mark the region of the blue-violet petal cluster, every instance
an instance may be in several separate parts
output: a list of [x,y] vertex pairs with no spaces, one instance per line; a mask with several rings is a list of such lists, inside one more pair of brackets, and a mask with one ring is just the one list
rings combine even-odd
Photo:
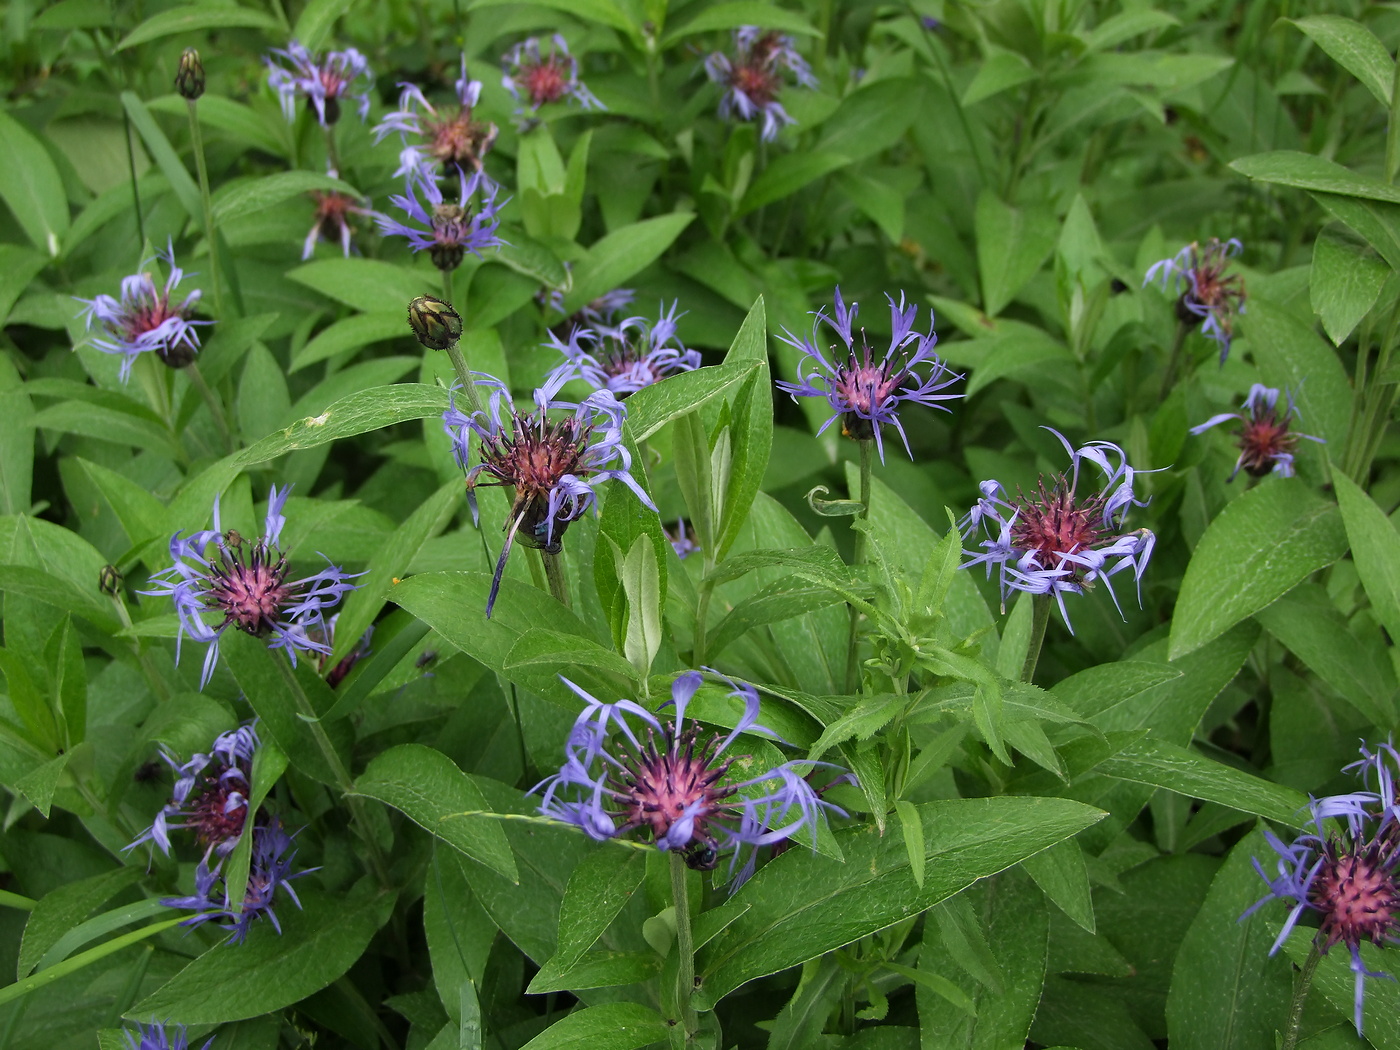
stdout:
[[[208,683],[218,660],[220,636],[230,625],[255,637],[271,637],[267,647],[285,650],[295,664],[297,651],[330,654],[326,613],[358,585],[350,582],[351,577],[332,563],[313,575],[288,581],[289,565],[277,546],[285,521],[282,511],[291,486],[279,490],[274,486],[270,492],[264,535],[254,543],[221,526],[219,500],[214,499],[213,529],[197,531],[186,538],[177,530],[169,543],[173,565],[151,579],[153,589],[139,593],[171,596],[180,620],[176,659],[184,636],[208,644],[201,677],[201,688]],[[203,619],[209,612],[222,613],[222,621],[212,626]]]
[[[755,869],[754,847],[782,844],[804,828],[814,837],[823,812],[846,813],[823,799],[804,777],[813,769],[830,764],[800,760],[786,762],[756,776],[734,782],[726,777],[736,758],[722,756],[743,732],[777,735],[758,723],[760,700],[751,686],[729,682],[745,710],[732,731],[722,738],[718,732],[705,738],[698,721],[685,722],[686,708],[704,680],[699,671],[679,675],[672,687],[671,712],[664,719],[628,699],[605,704],[568,680],[562,681],[586,703],[571,731],[560,770],[534,788],[543,794],[540,813],[576,826],[599,842],[635,831],[645,832],[658,849],[678,851],[693,870],[714,870],[722,853],[730,852],[729,874],[737,888]],[[740,867],[740,854],[748,849],[748,857]],[[843,769],[836,779],[850,779]]]
[[371,79],[366,58],[354,48],[329,52],[319,61],[304,45],[293,39],[286,49],[274,49],[267,59],[269,84],[278,94],[284,115],[289,122],[295,119],[296,98],[304,97],[323,127],[335,124],[340,116],[342,98],[354,99],[361,121],[366,119],[370,110],[369,83]]
[[482,249],[496,247],[502,243],[497,234],[499,223],[496,184],[479,172],[469,175],[458,169],[459,195],[456,202],[446,201],[435,175],[421,170],[410,172],[406,179],[406,194],[390,196],[390,201],[423,228],[414,227],[382,215],[376,217],[384,235],[406,237],[413,251],[428,251],[435,266],[444,271],[456,270],[467,252],[479,255]]
[[[149,1025],[138,1024],[138,1032],[127,1031],[122,1034],[128,1050],[188,1050],[189,1045],[185,1026],[181,1025],[168,1030],[164,1025],[153,1023]],[[200,1050],[207,1050],[213,1043],[215,1037],[211,1036]]]
[[481,171],[484,158],[494,143],[498,132],[496,124],[475,119],[473,111],[479,102],[482,82],[468,78],[465,54],[461,60],[461,75],[454,84],[458,104],[455,112],[435,107],[417,86],[402,82],[398,109],[388,114],[374,130],[376,144],[392,133],[399,133],[403,145],[396,177],[416,172],[432,175],[434,163],[440,167],[442,175],[449,176],[455,173],[472,174]]
[[608,389],[621,399],[676,372],[695,370],[701,363],[700,352],[683,347],[676,335],[676,301],[668,311],[661,313],[655,323],[642,316],[627,317],[614,324],[601,321],[589,327],[579,326],[572,329],[566,341],[551,330],[548,343],[566,358],[555,370],[566,378],[581,377],[596,389]]
[[[980,483],[981,498],[958,525],[964,536],[981,525],[985,536],[982,552],[964,551],[970,557],[963,567],[985,564],[989,577],[994,565],[999,569],[1003,604],[1016,590],[1034,594],[1053,594],[1068,627],[1063,595],[1080,593],[1101,580],[1118,605],[1109,578],[1130,567],[1139,586],[1155,545],[1155,535],[1145,528],[1128,534],[1120,531],[1130,506],[1146,506],[1147,502],[1134,497],[1135,472],[1121,447],[1106,441],[1090,442],[1076,451],[1058,431],[1045,427],[1060,440],[1071,460],[1071,471],[1054,476],[1048,483],[1042,476],[1037,492],[1029,496],[1019,492],[1013,500],[999,481],[991,480]],[[1091,496],[1079,494],[1081,466],[1087,462],[1097,468],[1103,479],[1099,491]]]
[[795,122],[777,99],[784,84],[783,71],[790,73],[799,84],[815,89],[818,85],[807,63],[797,52],[793,37],[752,26],[744,26],[734,31],[734,58],[719,51],[708,55],[704,64],[709,78],[725,88],[718,111],[721,118],[761,122],[761,136],[766,142],[775,139],[781,127]]
[[542,54],[539,38],[532,37],[515,46],[503,58],[503,85],[519,103],[517,114],[536,111],[543,105],[567,99],[587,110],[606,108],[578,77],[578,64],[562,35],[554,34],[548,55]]
[[1193,241],[1174,256],[1154,263],[1146,272],[1144,285],[1160,280],[1163,290],[1178,293],[1177,316],[1185,324],[1201,323],[1201,333],[1216,342],[1220,349],[1220,364],[1224,363],[1231,348],[1235,316],[1244,312],[1246,295],[1243,277],[1237,274],[1225,275],[1230,260],[1242,252],[1242,243],[1234,237],[1224,242],[1212,237],[1204,246]]
[[177,775],[170,802],[159,812],[150,828],[142,832],[127,848],[151,841],[167,855],[171,852],[170,829],[188,829],[205,849],[206,862],[212,853],[224,858],[235,847],[247,821],[253,760],[261,742],[253,724],[217,736],[207,753],[195,753],[188,762],[181,763],[166,749],[160,755]]
[[1240,412],[1218,414],[1191,429],[1190,434],[1197,435],[1228,420],[1238,420],[1242,425],[1236,438],[1240,453],[1229,480],[1233,481],[1242,468],[1253,477],[1261,477],[1272,472],[1287,478],[1294,475],[1294,453],[1299,437],[1323,444],[1326,439],[1290,430],[1293,419],[1300,417],[1291,392],[1283,390],[1287,408],[1280,414],[1277,407],[1281,390],[1254,383]]
[[[912,459],[907,437],[899,418],[899,405],[909,402],[949,411],[943,403],[963,395],[943,392],[963,376],[952,372],[934,351],[938,339],[931,326],[926,336],[914,330],[918,307],[889,297],[892,333],[889,346],[879,357],[867,341],[865,332],[854,327],[860,304],[846,305],[837,286],[834,297],[835,318],[826,316],[824,308],[815,312],[812,339],[798,338],[786,329],[781,339],[804,354],[799,366],[800,382],[778,381],[778,387],[792,396],[824,397],[834,413],[817,433],[821,433],[841,419],[843,433],[859,440],[874,438],[883,463],[884,456],[882,427],[894,426]],[[824,352],[823,324],[836,334],[842,345],[828,345]]]

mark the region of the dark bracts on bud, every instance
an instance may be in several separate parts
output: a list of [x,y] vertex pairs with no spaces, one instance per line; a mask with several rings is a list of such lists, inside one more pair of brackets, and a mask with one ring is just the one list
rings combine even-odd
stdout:
[[184,98],[191,101],[199,99],[204,93],[206,84],[205,73],[198,51],[194,48],[186,48],[181,56],[174,83],[177,91]]
[[408,321],[415,335],[424,347],[435,350],[445,350],[460,339],[463,329],[462,319],[448,302],[429,296],[421,296],[411,301],[408,308]]
[[116,566],[108,564],[101,569],[99,575],[99,589],[105,596],[114,597],[120,592],[124,576]]

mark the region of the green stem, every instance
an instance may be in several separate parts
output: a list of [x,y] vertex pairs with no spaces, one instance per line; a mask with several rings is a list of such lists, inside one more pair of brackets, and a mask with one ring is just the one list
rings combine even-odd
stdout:
[[542,550],[541,555],[551,594],[566,608],[571,608],[571,601],[568,583],[563,570],[562,557],[562,550],[557,553],[552,553],[546,550]]
[[335,177],[339,177],[341,173],[337,147],[335,141],[335,130],[334,125],[325,125],[324,129],[326,144],[328,165],[329,169],[335,173]]
[[223,305],[216,236],[216,228],[214,223],[205,154],[202,142],[202,134],[197,113],[197,100],[187,100],[193,148],[200,188],[206,238],[208,245],[210,264],[210,278],[213,292],[215,315],[221,319],[225,317]]
[[[152,663],[148,654],[145,650],[141,639],[134,636],[131,640],[134,654],[158,702],[163,703],[169,700],[171,695],[169,686]],[[117,593],[111,596],[111,601],[119,619],[125,629],[130,630],[133,624],[118,587]]]
[[1159,400],[1164,402],[1172,390],[1180,367],[1189,327],[1185,322],[1179,319],[1162,385]]
[[138,234],[139,251],[145,251],[146,237],[136,172],[134,149],[132,138],[133,133],[129,116],[123,106],[123,127],[131,181],[134,210]]
[[1397,64],[1393,81],[1392,101],[1389,115],[1385,159],[1386,179],[1393,184],[1400,172],[1400,64]]
[[[862,521],[869,521],[874,450],[874,438],[863,438],[859,440],[860,458],[859,501],[862,506],[857,518]],[[860,686],[860,670],[858,660],[860,611],[854,606],[850,606],[845,692],[853,695]],[[856,528],[852,565],[857,566],[865,564],[867,557],[867,536],[864,530]]]
[[196,362],[191,362],[185,369],[186,374],[204,399],[210,410],[226,450],[229,454],[237,450],[222,400],[207,384]]
[[704,575],[698,589],[695,629],[693,647],[693,660],[696,667],[702,666],[706,657],[708,612],[713,592],[713,585],[708,579],[714,567],[707,550],[705,556]]
[[670,850],[669,857],[677,939],[676,946],[678,954],[677,999],[687,1043],[692,1042],[698,1029],[698,1017],[691,1004],[695,985],[694,944],[689,911],[689,903],[686,884],[687,868],[679,851]]
[[1280,1050],[1295,1050],[1300,1036],[1304,1005],[1322,953],[1315,941],[1302,968],[1299,980],[1295,989],[1289,1015]]
[[1028,649],[1020,680],[1029,684],[1033,679],[1042,647],[1050,615],[1051,595],[1047,593],[1032,595],[1032,607],[1033,617]]

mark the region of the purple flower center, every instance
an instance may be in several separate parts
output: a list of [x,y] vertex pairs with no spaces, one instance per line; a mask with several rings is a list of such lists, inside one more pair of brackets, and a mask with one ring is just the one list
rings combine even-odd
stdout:
[[1102,519],[1104,499],[1099,495],[1079,502],[1066,476],[1060,474],[1051,488],[1047,489],[1044,479],[1040,481],[1036,498],[1021,497],[1016,503],[1017,517],[1011,528],[1011,542],[1017,549],[1038,551],[1038,563],[1046,568],[1057,565],[1063,556],[1093,546],[1104,537],[1098,524]]
[[901,363],[896,372],[894,356],[880,363],[872,363],[870,346],[862,345],[863,362],[858,360],[854,352],[850,355],[849,363],[844,367],[837,365],[832,383],[833,392],[852,407],[843,420],[843,434],[860,438],[873,437],[871,417],[878,413],[909,374]]
[[1238,437],[1238,445],[1241,450],[1240,467],[1256,478],[1269,474],[1280,456],[1291,454],[1297,445],[1298,436],[1290,432],[1290,418],[1288,414],[1279,419],[1274,409],[1257,403],[1252,410],[1252,418],[1245,423]]
[[214,774],[202,777],[205,789],[191,807],[186,827],[193,830],[198,841],[206,847],[227,843],[231,844],[241,835],[247,816],[247,801],[246,796],[248,769],[239,770],[244,775],[239,781],[221,775],[231,767],[219,766]]
[[[183,321],[188,320],[189,312],[183,307],[171,305],[169,290],[159,291],[150,277],[143,274],[143,286],[140,292],[123,302],[120,316],[106,325],[112,333],[130,344],[136,344],[146,335],[157,330],[173,318]],[[199,346],[191,339],[191,329],[179,328],[169,337],[160,341],[156,351],[163,361],[172,367],[184,367],[193,361]]]
[[494,137],[493,125],[473,119],[471,107],[462,106],[454,118],[441,121],[423,119],[424,133],[431,143],[429,150],[448,172],[453,167],[465,170],[480,170],[483,155],[489,148]]
[[608,778],[613,793],[622,803],[627,828],[648,827],[657,842],[669,835],[672,825],[688,817],[694,821],[690,842],[683,848],[687,864],[697,870],[712,870],[717,864],[718,852],[715,838],[706,830],[709,822],[732,814],[724,800],[734,793],[734,788],[716,786],[730,768],[732,758],[710,768],[720,735],[715,734],[697,749],[700,727],[694,722],[674,740],[668,732],[665,747],[658,750],[654,733],[648,733],[646,746],[640,753],[622,754],[623,770]]
[[251,635],[266,637],[276,625],[279,610],[289,596],[291,588],[285,583],[288,567],[285,559],[278,550],[261,541],[251,546],[245,556],[245,543],[236,531],[230,530],[218,545],[218,559],[211,559],[210,586],[204,600],[211,606],[224,612],[226,622]]
[[583,462],[593,427],[571,416],[555,423],[539,414],[523,418],[514,415],[513,435],[502,433],[481,440],[482,469],[503,484],[515,487],[515,496],[509,521],[520,519],[519,535],[522,543],[555,553],[561,549],[561,534],[570,519],[554,513],[552,544],[547,536],[551,515],[550,494],[565,476],[578,474],[586,470]]
[[1320,931],[1328,948],[1340,942],[1354,949],[1364,939],[1380,945],[1400,927],[1400,891],[1393,870],[1397,856],[1393,845],[1377,840],[1362,847],[1357,853],[1347,854],[1338,842],[1329,842],[1324,851],[1324,860],[1312,884],[1308,902],[1323,914]]
[[569,71],[567,61],[552,53],[548,58],[536,64],[525,64],[517,75],[517,84],[523,86],[531,101],[533,107],[538,108],[544,104],[557,101],[566,94],[568,89]]

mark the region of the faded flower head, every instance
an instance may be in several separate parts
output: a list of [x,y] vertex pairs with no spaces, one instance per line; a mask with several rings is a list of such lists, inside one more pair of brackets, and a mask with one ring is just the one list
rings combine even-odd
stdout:
[[[586,703],[565,744],[566,759],[559,771],[531,790],[543,792],[540,813],[577,826],[599,842],[638,830],[660,849],[679,852],[693,870],[714,870],[723,852],[731,852],[729,872],[732,876],[744,848],[777,845],[806,827],[814,840],[823,809],[845,816],[845,812],[823,799],[804,777],[816,767],[830,767],[828,763],[794,760],[742,781],[727,777],[737,757],[723,755],[743,732],[777,735],[758,723],[760,702],[754,688],[724,679],[732,688],[730,695],[744,702],[744,713],[730,733],[705,735],[698,721],[685,722],[685,709],[704,680],[700,672],[689,671],[676,678],[666,720],[628,699],[606,705],[565,678],[561,680]],[[751,851],[735,882],[736,887],[751,874],[756,860]],[[843,770],[838,780],[850,778]]]
[[222,858],[234,849],[246,823],[253,759],[261,743],[252,723],[219,735],[214,741],[208,754],[195,753],[187,763],[180,763],[164,748],[160,756],[178,774],[170,802],[160,811],[151,827],[142,832],[127,848],[151,841],[169,856],[171,849],[169,830],[183,828],[193,832],[197,841],[203,846],[206,862],[211,854]]
[[[1090,442],[1076,451],[1058,431],[1044,427],[1057,437],[1071,458],[1071,471],[1040,480],[1038,490],[1029,496],[1019,492],[1014,500],[995,479],[980,483],[982,497],[958,526],[964,537],[980,523],[984,530],[983,552],[963,551],[971,556],[963,568],[985,563],[989,577],[994,565],[999,567],[1003,603],[1016,591],[1054,595],[1066,625],[1070,626],[1063,599],[1066,593],[1079,594],[1101,581],[1118,606],[1109,578],[1130,567],[1139,585],[1155,544],[1155,534],[1145,529],[1123,534],[1122,525],[1131,506],[1146,506],[1148,501],[1134,498],[1135,474],[1120,446],[1105,441]],[[1081,467],[1086,461],[1096,467],[1104,478],[1098,492],[1089,496],[1079,493]]]
[[154,278],[145,269],[154,259],[142,264],[142,271],[122,280],[120,301],[104,293],[91,300],[77,299],[85,305],[86,328],[91,331],[94,320],[100,321],[108,334],[107,338],[92,338],[91,344],[102,352],[123,355],[119,378],[124,382],[128,381],[134,360],[143,353],[155,352],[168,367],[180,368],[190,364],[199,350],[200,343],[196,326],[212,324],[212,321],[190,319],[202,293],[194,289],[176,306],[171,297],[186,274],[174,264],[173,247],[168,244],[166,251],[157,255],[169,268],[164,288],[158,289]]
[[600,322],[591,327],[575,327],[565,341],[551,330],[548,344],[562,353],[565,359],[554,371],[567,379],[582,377],[596,389],[606,389],[623,398],[672,374],[697,369],[701,363],[700,352],[684,348],[676,336],[676,301],[668,312],[662,313],[654,323],[640,316],[626,318],[615,324]]
[[[912,458],[898,413],[900,404],[908,401],[949,412],[943,402],[963,396],[941,392],[963,377],[950,370],[934,351],[937,340],[931,324],[927,336],[913,330],[918,306],[905,306],[903,294],[897,304],[889,295],[892,334],[889,346],[878,359],[863,331],[853,328],[860,305],[846,306],[838,288],[834,291],[835,319],[826,316],[824,308],[815,312],[812,339],[798,338],[785,329],[781,339],[805,354],[799,366],[800,382],[778,381],[778,388],[794,396],[824,397],[835,414],[818,431],[819,435],[839,419],[843,433],[859,440],[874,439],[884,462],[882,427],[894,426]],[[836,334],[843,346],[827,344],[830,359],[822,348],[823,324]]]
[[1299,415],[1291,393],[1285,389],[1286,409],[1280,414],[1277,409],[1280,390],[1254,383],[1250,390],[1241,412],[1219,414],[1190,429],[1190,434],[1197,435],[1227,420],[1239,420],[1242,425],[1237,436],[1237,442],[1241,451],[1229,480],[1233,481],[1241,469],[1255,477],[1261,477],[1271,472],[1286,477],[1294,476],[1294,451],[1299,437],[1325,444],[1323,438],[1291,431],[1292,420]]
[[1192,324],[1200,321],[1202,334],[1216,342],[1220,348],[1220,361],[1222,366],[1232,345],[1234,317],[1244,312],[1246,294],[1243,277],[1237,274],[1225,275],[1229,260],[1242,252],[1242,243],[1234,237],[1224,242],[1212,237],[1204,246],[1193,241],[1174,256],[1154,263],[1145,274],[1144,285],[1160,279],[1163,291],[1179,292],[1177,314],[1183,323]]
[[[631,455],[623,441],[622,428],[627,407],[606,389],[597,391],[579,404],[554,399],[566,379],[555,373],[534,393],[535,410],[523,416],[517,412],[504,385],[493,377],[478,373],[477,386],[489,391],[488,407],[469,416],[456,408],[455,397],[443,418],[458,464],[466,470],[469,490],[479,485],[510,486],[515,497],[504,530],[508,535],[497,564],[485,614],[490,616],[510,549],[516,539],[527,546],[557,554],[566,528],[596,504],[595,487],[608,480],[622,481],[653,512],[657,508],[631,474]],[[469,464],[470,434],[479,437],[477,464]]]
[[180,59],[174,83],[178,94],[191,102],[200,98],[204,92],[206,83],[205,74],[197,49],[191,47],[184,50]]
[[324,126],[334,125],[340,117],[342,97],[356,100],[359,117],[362,121],[367,118],[370,108],[369,85],[371,79],[366,58],[354,48],[329,52],[319,61],[298,41],[292,40],[286,50],[274,49],[266,60],[269,70],[269,84],[279,95],[284,115],[289,122],[295,119],[295,104],[298,97],[306,97],[308,108],[316,113],[318,121]]
[[503,56],[503,85],[520,104],[517,113],[534,112],[544,105],[567,99],[573,101],[586,110],[606,108],[578,78],[578,63],[569,51],[567,43],[562,35],[554,34],[548,55],[542,55],[539,38],[532,37],[517,45]]
[[[181,1025],[168,1029],[164,1025],[153,1023],[149,1025],[138,1024],[138,1032],[126,1031],[122,1035],[129,1050],[188,1050],[188,1040],[185,1026]],[[207,1050],[213,1043],[215,1037],[211,1036],[200,1050]]]
[[[455,270],[461,263],[467,251],[479,256],[481,249],[499,247],[502,242],[497,235],[500,220],[497,213],[497,185],[478,172],[468,176],[459,169],[459,196],[456,202],[446,201],[435,177],[420,170],[409,173],[406,179],[406,195],[389,197],[391,202],[425,229],[418,229],[382,215],[377,216],[378,226],[386,236],[405,236],[414,252],[427,250],[435,266],[444,271]],[[480,190],[480,203],[473,201]]]
[[207,857],[197,865],[195,875],[195,893],[185,897],[161,899],[161,903],[168,907],[199,912],[180,924],[193,927],[212,921],[232,933],[231,941],[238,944],[245,938],[253,922],[265,915],[280,935],[282,928],[273,908],[276,891],[282,889],[300,909],[301,903],[290,883],[294,879],[316,869],[291,874],[296,854],[292,849],[293,841],[275,817],[266,823],[254,826],[250,870],[241,912],[235,913],[229,900],[222,870],[223,857],[211,869]]
[[[328,654],[326,612],[339,603],[345,593],[359,586],[349,581],[352,577],[333,564],[310,576],[289,581],[289,565],[277,546],[286,519],[281,513],[291,486],[278,491],[275,485],[270,492],[264,535],[253,543],[232,530],[222,530],[218,497],[213,504],[213,530],[200,530],[183,539],[177,530],[169,543],[174,565],[151,579],[153,589],[139,593],[172,597],[180,620],[176,660],[184,635],[208,644],[201,679],[201,688],[207,684],[217,663],[220,636],[230,626],[256,637],[271,638],[267,647],[285,650],[295,665],[297,651]],[[203,617],[208,613],[222,613],[223,621],[211,627]]]
[[761,136],[766,142],[775,139],[781,127],[795,122],[778,101],[778,95],[785,82],[782,74],[785,69],[801,85],[810,88],[819,86],[806,61],[798,54],[792,37],[753,26],[744,26],[734,31],[734,58],[720,51],[709,55],[704,63],[709,79],[725,87],[718,113],[724,119],[736,118],[742,121],[761,120]]
[[1305,830],[1289,845],[1266,830],[1265,835],[1277,855],[1277,878],[1271,880],[1257,858],[1253,864],[1270,891],[1241,916],[1241,920],[1272,900],[1286,900],[1293,906],[1269,954],[1275,954],[1305,915],[1319,920],[1313,943],[1324,953],[1339,943],[1348,946],[1354,978],[1354,1023],[1359,1035],[1363,1029],[1364,978],[1391,976],[1366,969],[1359,950],[1363,939],[1380,946],[1400,942],[1400,879],[1396,870],[1400,857],[1393,767],[1400,768],[1400,753],[1388,742],[1372,752],[1362,746],[1362,759],[1345,768],[1360,775],[1366,790],[1311,800]]
[[464,54],[461,60],[461,76],[455,83],[458,104],[454,112],[446,108],[439,110],[430,103],[419,88],[411,84],[402,84],[398,110],[392,112],[374,129],[376,143],[396,131],[404,144],[396,177],[418,171],[429,175],[434,164],[439,165],[444,177],[457,173],[472,174],[481,171],[484,158],[494,144],[498,131],[496,124],[475,119],[472,112],[478,103],[482,83],[468,78]]
[[[349,221],[350,214],[369,218],[375,214],[357,197],[334,190],[311,190],[309,194],[316,204],[313,223],[304,241],[302,260],[311,259],[318,240],[340,245],[344,256],[348,258],[352,250],[352,231]],[[338,178],[338,172],[332,167],[327,174],[332,178]]]

